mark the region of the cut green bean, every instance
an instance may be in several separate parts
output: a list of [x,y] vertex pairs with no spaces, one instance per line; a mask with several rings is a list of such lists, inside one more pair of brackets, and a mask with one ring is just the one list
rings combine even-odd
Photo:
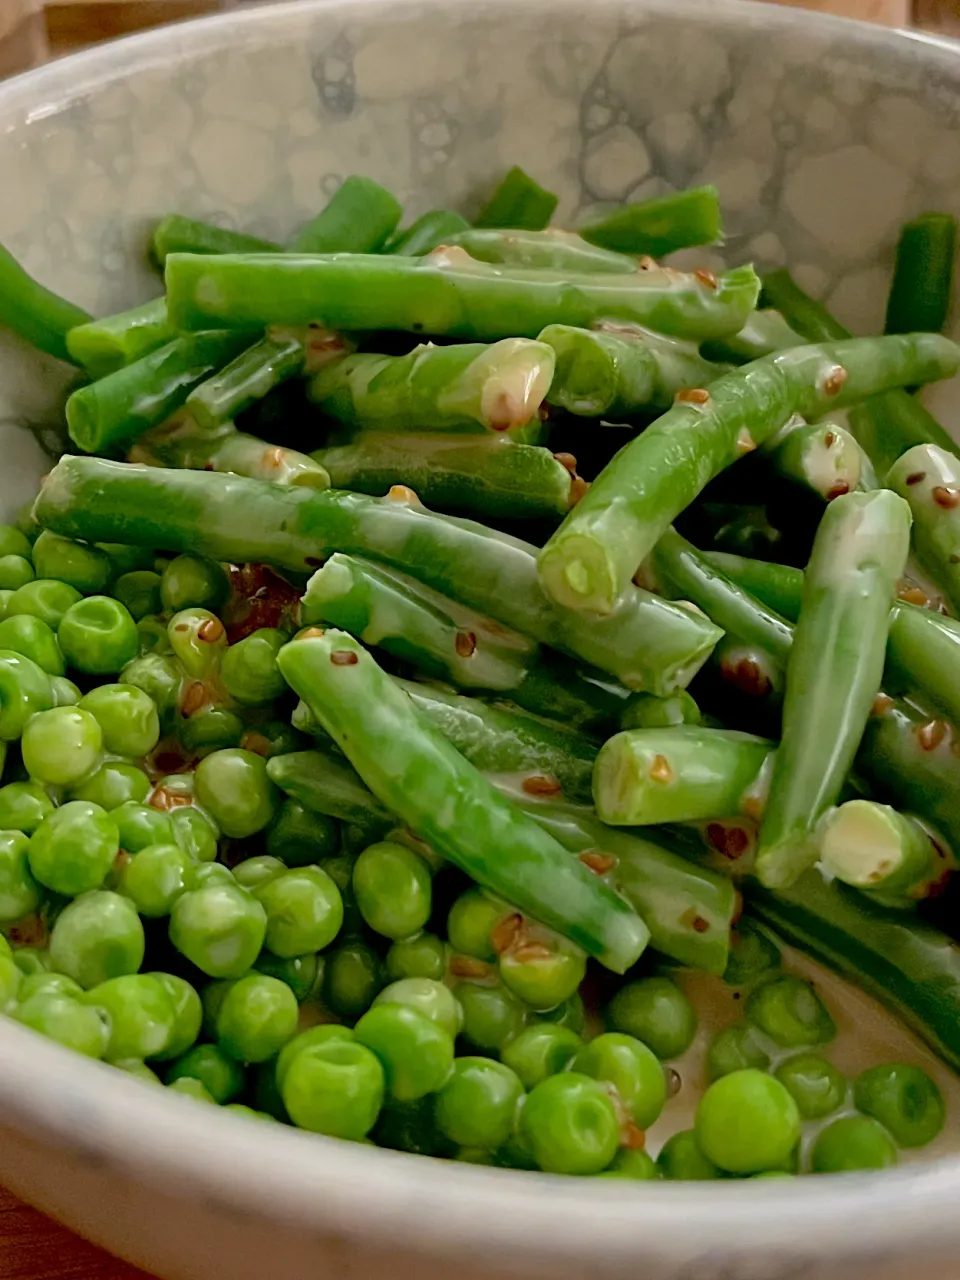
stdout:
[[320,462],[295,450],[268,444],[254,436],[237,431],[229,425],[211,436],[194,433],[188,423],[175,421],[171,427],[162,426],[140,438],[130,451],[130,461],[148,465],[230,473],[277,484],[323,489],[329,488],[330,477]]
[[402,212],[401,206],[389,192],[371,179],[358,176],[350,176],[344,180],[325,208],[299,230],[290,242],[289,251],[300,254],[375,253],[381,249],[398,226]]
[[261,399],[276,387],[303,371],[305,358],[304,343],[296,336],[268,335],[239,355],[223,368],[195,387],[186,398],[185,407],[200,431],[210,434]]
[[163,267],[169,254],[174,253],[208,254],[282,252],[282,246],[273,242],[201,221],[171,214],[160,220],[155,227],[151,240],[151,251],[158,264]]
[[82,366],[91,378],[97,379],[113,373],[175,339],[177,335],[168,318],[165,299],[159,298],[127,311],[79,325],[68,332],[66,340],[68,351],[76,363]]
[[818,833],[820,864],[824,871],[844,883],[867,892],[889,905],[910,905],[927,896],[931,885],[941,879],[952,867],[952,861],[926,828],[915,819],[892,808],[869,800],[855,799],[845,803],[826,816]]
[[819,498],[828,501],[843,494],[859,489],[877,488],[876,477],[871,474],[872,469],[862,447],[850,432],[832,422],[807,424],[799,418],[795,424],[789,424],[762,450],[763,456],[780,476]]
[[446,210],[434,210],[423,215],[403,231],[398,232],[383,250],[383,253],[404,256],[421,256],[450,241],[460,233],[469,229],[469,223],[458,213]]
[[902,226],[897,246],[894,270],[887,306],[885,333],[900,333],[916,331],[940,332],[944,328],[952,301],[958,238],[958,222],[951,214],[926,213]]
[[473,259],[494,264],[503,264],[528,268],[598,274],[631,274],[640,269],[636,260],[622,254],[612,253],[589,244],[577,234],[559,230],[534,231],[517,229],[503,230],[470,227],[444,242],[464,248]]
[[475,226],[482,228],[513,228],[537,231],[547,227],[558,203],[558,197],[542,187],[518,165],[510,169],[474,220]]
[[580,234],[590,243],[623,253],[646,254],[658,257],[682,248],[720,243],[723,239],[722,220],[717,189],[711,184],[616,208],[607,215],[580,228]]
[[92,320],[88,313],[49,290],[30,276],[4,247],[0,244],[0,325],[11,330],[36,348],[63,361],[74,362],[65,341],[69,331]]
[[955,455],[932,445],[918,445],[903,454],[888,473],[886,484],[908,502],[913,516],[913,543],[919,560],[947,595],[954,608],[960,603],[960,477],[960,462]]

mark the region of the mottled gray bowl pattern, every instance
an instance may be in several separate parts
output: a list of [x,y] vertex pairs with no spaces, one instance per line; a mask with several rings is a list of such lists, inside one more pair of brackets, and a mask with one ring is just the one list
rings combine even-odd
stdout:
[[[707,4],[610,0],[318,1],[173,28],[68,60],[0,86],[0,237],[42,280],[98,313],[132,304],[157,290],[142,253],[149,221],[174,208],[276,238],[313,213],[347,173],[368,173],[395,190],[413,213],[444,204],[471,210],[509,164],[521,163],[561,194],[560,221],[611,203],[710,180],[721,187],[729,228],[727,259],[791,264],[800,280],[857,330],[879,322],[891,252],[900,219],[932,206],[960,213],[960,61],[952,45],[789,11],[720,0]],[[246,1122],[149,1089],[5,1024],[0,1029],[0,1177],[35,1201],[150,1269],[171,1277],[435,1277],[645,1277],[649,1280],[889,1280],[921,1273],[949,1275],[960,1238],[960,1163],[953,1161],[884,1175],[792,1184],[669,1185],[587,1184],[419,1160]],[[0,340],[0,502],[6,512],[29,498],[58,435],[63,371],[7,338]]]

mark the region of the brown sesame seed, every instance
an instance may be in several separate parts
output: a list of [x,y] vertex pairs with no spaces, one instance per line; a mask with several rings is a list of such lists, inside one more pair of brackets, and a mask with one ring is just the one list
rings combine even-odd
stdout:
[[649,776],[653,781],[665,784],[668,784],[674,781],[674,774],[669,762],[662,754],[657,754],[652,761],[649,771]]
[[944,486],[936,486],[932,489],[931,494],[935,502],[940,508],[948,510],[956,508],[960,502],[960,491]]
[[388,499],[395,502],[412,503],[419,503],[419,498],[413,489],[405,485],[394,485],[389,490],[387,496]]
[[523,791],[528,795],[553,796],[559,794],[562,790],[560,782],[553,775],[540,775],[532,774],[524,778],[521,785]]
[[467,658],[471,656],[475,653],[477,646],[477,642],[476,635],[472,632],[458,631],[455,640],[455,648],[456,652],[460,657]]
[[524,922],[521,913],[513,913],[506,916],[495,925],[490,934],[490,944],[498,955],[503,953],[514,946],[523,930]]
[[594,874],[602,876],[614,868],[618,862],[614,856],[595,850],[591,850],[579,854],[579,861],[585,865]]
[[553,453],[553,457],[572,475],[576,475],[576,458],[571,454],[567,452]]
[[330,661],[332,665],[343,666],[356,665],[359,661],[359,657],[356,652],[348,650],[335,650],[330,655]]
[[823,439],[824,447],[831,448],[837,438],[835,432],[831,430],[825,432]]
[[750,838],[747,832],[740,826],[728,826],[722,823],[710,823],[706,829],[706,837],[711,846],[719,852],[726,858],[732,861],[736,860],[746,852],[750,845]]
[[321,627],[309,627],[303,630],[298,634],[297,638],[302,640],[307,639],[322,638],[325,634],[325,629]]
[[455,955],[450,960],[449,969],[452,976],[465,978],[482,979],[489,977],[490,967],[485,962],[463,955]]
[[926,473],[922,471],[918,471],[910,474],[906,478],[906,486],[913,486],[923,481]]
[[202,623],[197,632],[198,639],[206,643],[215,643],[224,635],[225,629],[221,621],[217,618],[210,618]]
[[181,703],[181,713],[187,717],[192,716],[210,701],[208,690],[202,681],[193,681],[186,687]]
[[880,716],[886,713],[893,705],[893,699],[889,696],[881,692],[876,695],[871,706],[870,714],[874,717]]
[[923,751],[933,751],[943,742],[947,732],[947,727],[944,721],[937,719],[933,719],[914,729],[915,736]]
[[679,390],[675,396],[675,402],[700,406],[706,405],[710,399],[710,392],[705,388],[689,388]]
[[693,273],[696,279],[710,288],[716,290],[718,286],[718,278],[714,272],[706,268],[696,268]]
[[839,394],[843,387],[847,379],[847,370],[843,367],[839,365],[835,365],[825,377],[822,384],[822,389],[824,394],[831,397]]

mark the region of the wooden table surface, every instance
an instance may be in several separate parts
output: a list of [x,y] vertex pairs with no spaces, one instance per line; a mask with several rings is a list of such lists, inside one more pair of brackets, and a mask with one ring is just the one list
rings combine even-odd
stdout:
[[150,1280],[146,1273],[120,1262],[17,1200],[0,1187],[0,1280]]

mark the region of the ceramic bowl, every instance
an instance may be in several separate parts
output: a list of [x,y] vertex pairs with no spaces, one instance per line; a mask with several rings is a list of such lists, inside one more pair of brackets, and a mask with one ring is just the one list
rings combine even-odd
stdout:
[[[268,7],[171,28],[64,60],[0,86],[0,238],[41,280],[98,313],[132,305],[157,291],[142,252],[150,219],[174,209],[278,239],[314,212],[347,173],[369,173],[395,191],[413,214],[441,205],[471,210],[510,164],[523,164],[560,195],[560,223],[586,210],[710,180],[720,185],[730,233],[725,256],[766,266],[790,262],[800,281],[856,330],[880,323],[891,253],[901,219],[929,208],[960,212],[960,55],[946,43],[740,0],[475,0],[314,0]],[[953,1276],[960,1239],[960,1158],[873,1176],[791,1182],[656,1185],[566,1180],[430,1161],[245,1121],[147,1087],[3,1022],[0,1028],[0,1181],[109,1248],[168,1280],[299,1280],[517,1276],[555,1280],[855,1280]],[[0,504],[6,513],[30,498],[58,440],[63,371],[4,336],[0,341]]]

